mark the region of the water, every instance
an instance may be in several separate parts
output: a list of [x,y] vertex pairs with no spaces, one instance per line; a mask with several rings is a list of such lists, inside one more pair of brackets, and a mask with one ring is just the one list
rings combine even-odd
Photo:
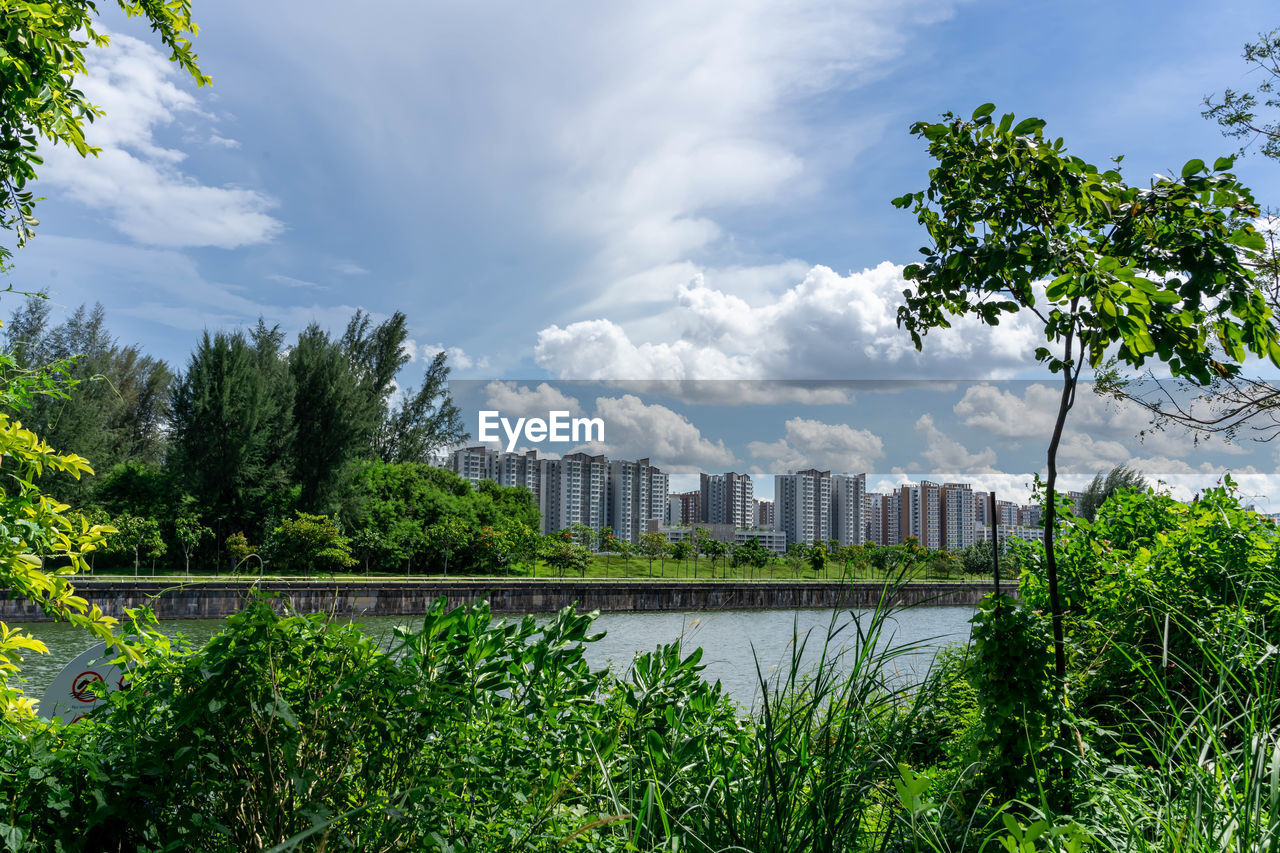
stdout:
[[[812,632],[804,660],[815,662],[834,614],[837,626],[851,621],[849,611],[813,610],[605,613],[594,622],[594,630],[607,632],[600,641],[587,645],[586,657],[592,665],[623,673],[636,654],[653,650],[656,646],[682,637],[687,651],[702,646],[705,679],[718,680],[739,703],[749,707],[756,701],[758,692],[756,661],[766,674],[789,665],[793,632]],[[922,644],[926,647],[895,662],[900,674],[908,678],[924,673],[939,646],[967,640],[972,607],[920,607],[899,612],[895,617],[890,642],[896,645]],[[24,691],[37,698],[64,665],[95,642],[87,633],[64,623],[32,623],[19,626],[47,644],[50,655],[29,655],[23,663]],[[199,645],[223,627],[223,620],[167,620],[160,625],[171,636],[183,635]],[[385,638],[396,625],[413,625],[414,617],[365,617],[358,622],[372,637]],[[837,636],[834,647],[852,646],[857,634],[851,627]]]

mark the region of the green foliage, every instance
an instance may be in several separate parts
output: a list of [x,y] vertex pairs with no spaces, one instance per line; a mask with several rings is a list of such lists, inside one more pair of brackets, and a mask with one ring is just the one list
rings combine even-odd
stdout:
[[205,333],[173,391],[171,449],[168,465],[186,492],[193,495],[208,518],[224,518],[227,528],[248,530],[256,537],[267,533],[266,518],[282,509],[289,493],[293,406],[292,380],[280,360],[281,337],[277,329],[268,329],[260,322],[251,339],[242,333]]
[[165,554],[168,548],[161,535],[160,524],[154,519],[125,514],[112,519],[112,525],[117,533],[112,536],[105,550],[109,553],[132,555],[133,568],[136,577],[142,559],[153,560]]
[[369,448],[378,423],[377,410],[371,406],[375,392],[351,367],[351,358],[340,341],[333,340],[315,323],[300,332],[296,345],[289,351],[288,362],[295,389],[294,446],[293,450],[294,476],[300,490],[299,505],[308,511],[330,512],[338,508],[338,495],[352,474],[355,460]]
[[653,560],[663,560],[672,553],[672,546],[664,534],[658,531],[647,531],[640,536],[640,540],[637,546],[637,551],[640,556],[648,561],[650,577],[652,575]]
[[541,557],[548,567],[559,577],[575,574],[584,576],[590,560],[590,553],[587,548],[577,542],[564,540],[557,537],[548,537],[544,542]]
[[[137,346],[121,346],[105,327],[105,313],[100,303],[90,312],[82,304],[64,323],[49,329],[50,300],[33,294],[13,315],[5,330],[5,344],[19,370],[39,370],[50,364],[67,363],[67,370],[54,375],[64,392],[56,396],[40,395],[30,399],[22,412],[25,424],[54,446],[74,447],[102,472],[124,463],[153,464],[160,462],[163,446],[163,428],[169,414],[170,390],[173,377],[165,363],[143,354]],[[75,497],[78,502],[97,499],[94,478],[75,479],[64,477],[50,482],[49,488],[64,498]]]
[[466,523],[456,516],[444,516],[425,530],[424,534],[427,547],[435,552],[443,559],[443,572],[447,577],[449,561],[454,554],[462,550],[472,542],[472,533]]
[[976,747],[981,766],[977,779],[979,791],[991,791],[997,803],[1034,795],[1051,758],[1048,747],[1053,743],[1058,711],[1051,675],[1051,635],[1048,620],[1018,599],[991,595],[982,601],[973,619],[972,646],[968,670],[980,715]]
[[761,569],[772,563],[774,554],[761,545],[758,538],[750,538],[746,542],[736,545],[731,551],[731,567],[736,568],[747,567],[757,569]]
[[1132,490],[1143,491],[1147,488],[1147,484],[1141,472],[1131,469],[1124,465],[1114,467],[1104,475],[1100,471],[1083,492],[1078,504],[1074,509],[1075,514],[1091,521],[1095,518],[1098,508],[1115,493],[1121,490]]
[[1220,97],[1210,95],[1204,99],[1205,110],[1203,116],[1219,123],[1225,136],[1245,140],[1242,155],[1252,143],[1262,143],[1259,151],[1263,156],[1280,161],[1280,28],[1266,33],[1259,33],[1257,41],[1248,43],[1244,47],[1243,58],[1262,79],[1252,91],[1225,89]]
[[[1274,522],[1242,508],[1229,480],[1224,487],[1208,489],[1189,505],[1152,492],[1119,491],[1101,506],[1094,521],[1068,516],[1060,534],[1061,589],[1068,616],[1064,624],[1074,660],[1071,693],[1080,709],[1105,725],[1121,726],[1120,717],[1151,713],[1165,704],[1162,693],[1191,692],[1197,673],[1212,669],[1211,651],[1247,626],[1249,635],[1261,638],[1261,645],[1233,648],[1232,655],[1244,663],[1267,654],[1267,644],[1280,645],[1280,623],[1274,618],[1280,602],[1280,546]],[[1043,607],[1047,596],[1042,557],[1030,563],[1022,581],[1023,596],[1030,606]],[[1167,671],[1159,685],[1153,685],[1134,661],[1179,661],[1183,666]]]
[[243,532],[238,531],[228,536],[225,543],[232,566],[238,565],[246,560],[250,555],[257,554],[258,549],[252,546]]
[[[0,487],[0,588],[9,590],[11,595],[31,601],[50,617],[70,622],[102,640],[113,640],[111,629],[116,620],[102,614],[99,607],[76,595],[66,576],[88,568],[85,556],[103,545],[106,535],[115,531],[108,525],[92,525],[85,517],[72,515],[70,508],[42,492],[38,480],[47,473],[60,473],[73,477],[92,472],[86,460],[74,454],[59,454],[19,423],[0,412],[0,462],[7,475]],[[25,652],[46,652],[44,645],[24,633],[0,623],[0,721],[7,724],[31,719],[34,705],[13,681]],[[45,563],[65,563],[57,569]]]
[[[1220,375],[1234,375],[1250,353],[1280,363],[1280,344],[1263,296],[1253,285],[1248,261],[1265,247],[1249,221],[1259,214],[1251,194],[1230,174],[1231,158],[1220,159],[1211,170],[1200,160],[1189,161],[1178,178],[1156,177],[1147,188],[1126,185],[1117,167],[1101,169],[1066,152],[1062,141],[1043,136],[1044,121],[1029,118],[1015,125],[1011,113],[997,122],[979,110],[970,121],[948,113],[941,123],[917,122],[911,132],[925,140],[938,166],[930,171],[930,188],[895,199],[895,206],[912,209],[933,242],[923,262],[907,266],[903,276],[913,284],[898,315],[919,349],[928,329],[949,327],[948,316],[974,316],[992,326],[1005,314],[1035,309],[1049,344],[1080,339],[1083,360],[1097,368],[1111,348],[1123,363],[1138,367],[1157,356],[1174,375],[1205,383]],[[1040,347],[1036,357],[1058,373],[1073,360]],[[1229,362],[1217,362],[1210,351],[1213,343],[1221,345]],[[1051,282],[1040,297],[1034,284],[1047,279]]]
[[[77,77],[85,72],[84,51],[88,46],[105,47],[109,39],[97,29],[99,12],[95,3],[83,0],[53,4],[23,0],[4,0],[0,22],[0,91],[5,92],[0,104],[0,226],[16,231],[19,246],[32,236],[35,225],[33,194],[28,186],[43,161],[37,150],[41,139],[69,146],[83,156],[99,152],[85,137],[84,126],[102,113],[76,87]],[[202,86],[210,81],[200,71],[189,39],[197,34],[188,0],[165,3],[120,0],[119,6],[129,17],[143,17],[163,45],[171,51],[170,59]],[[0,247],[0,262],[10,255],[8,250]]]
[[349,538],[343,535],[330,517],[297,512],[294,518],[285,519],[273,530],[264,550],[266,559],[276,570],[287,573],[305,574],[318,572],[333,573],[352,567],[357,562],[351,554]]

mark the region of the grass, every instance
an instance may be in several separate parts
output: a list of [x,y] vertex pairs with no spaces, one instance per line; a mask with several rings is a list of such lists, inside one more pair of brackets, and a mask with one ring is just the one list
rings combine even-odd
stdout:
[[[734,568],[721,560],[713,567],[708,559],[679,562],[672,560],[654,561],[651,571],[647,561],[637,558],[626,561],[616,556],[593,555],[584,575],[558,575],[539,560],[532,576],[522,567],[506,575],[468,575],[451,573],[447,580],[465,580],[474,578],[516,580],[527,578],[577,580],[653,580],[809,581],[836,582],[843,581],[884,582],[899,576],[897,572],[881,572],[869,567],[854,566],[849,572],[841,565],[833,564],[823,573],[815,573],[805,565],[798,569],[780,560],[763,569],[744,567]],[[268,577],[312,578],[319,580],[383,580],[437,582],[445,579],[441,574],[365,573],[352,572],[335,574],[297,575],[282,575],[271,571],[269,564],[264,572],[242,571],[236,574],[220,574],[195,571],[189,575],[181,571],[140,569],[136,577],[140,580],[155,578],[245,578]],[[910,582],[928,582],[951,581],[977,583],[990,582],[990,575],[953,574],[941,577],[921,567],[906,578]],[[78,580],[134,580],[133,570],[114,568],[78,576]]]

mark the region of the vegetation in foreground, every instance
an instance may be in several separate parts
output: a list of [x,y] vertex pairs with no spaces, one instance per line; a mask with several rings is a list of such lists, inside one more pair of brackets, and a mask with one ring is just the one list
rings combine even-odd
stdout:
[[[1277,800],[1280,570],[1275,523],[1242,509],[1230,489],[1220,487],[1187,506],[1155,493],[1122,492],[1102,506],[1094,521],[1071,519],[1059,532],[1062,585],[1068,601],[1069,709],[1056,703],[1041,554],[1027,548],[1022,600],[990,599],[977,611],[972,645],[946,649],[921,684],[894,676],[894,659],[912,650],[892,643],[890,609],[833,622],[827,636],[796,636],[791,667],[763,681],[763,696],[748,713],[698,676],[700,652],[672,644],[638,657],[624,675],[589,669],[582,646],[592,640],[591,615],[566,610],[547,625],[493,621],[484,606],[446,611],[441,603],[385,650],[350,626],[275,611],[259,600],[199,650],[171,646],[139,612],[130,630],[148,661],[89,723],[5,728],[0,836],[11,850],[868,850],[1266,850],[1278,840]],[[817,668],[800,667],[804,646],[824,646]]]

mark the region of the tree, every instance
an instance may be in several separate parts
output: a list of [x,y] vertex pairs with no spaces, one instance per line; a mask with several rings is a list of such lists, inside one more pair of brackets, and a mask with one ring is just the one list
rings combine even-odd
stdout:
[[1095,518],[1098,508],[1116,492],[1122,490],[1136,490],[1141,491],[1147,489],[1147,483],[1141,472],[1122,465],[1114,467],[1105,474],[1099,472],[1084,491],[1078,505],[1075,508],[1075,514],[1091,521]]
[[447,381],[450,370],[446,364],[446,353],[440,352],[435,355],[426,370],[421,389],[408,388],[397,406],[389,413],[377,435],[376,454],[387,462],[428,462],[439,448],[459,445],[471,437],[464,426],[461,414],[447,393]]
[[[1260,143],[1259,152],[1265,157],[1280,161],[1280,28],[1266,33],[1259,33],[1257,41],[1245,44],[1243,57],[1261,77],[1261,82],[1251,91],[1225,89],[1221,97],[1210,95],[1204,99],[1205,110],[1201,115],[1217,122],[1222,128],[1225,136],[1244,140],[1243,153],[1254,143]],[[1263,109],[1273,111],[1268,115],[1259,115]]]
[[288,375],[278,369],[278,334],[267,330],[251,344],[243,333],[205,333],[173,391],[170,453],[167,466],[179,475],[183,488],[193,496],[207,518],[224,518],[231,529],[252,530],[256,539],[265,532],[265,518],[286,505],[290,494],[289,447],[280,445],[291,436],[293,394]]
[[190,559],[192,553],[202,540],[213,536],[213,531],[202,523],[198,516],[188,515],[182,515],[175,519],[173,524],[175,537],[183,549],[185,573],[190,574]]
[[[48,299],[33,294],[15,311],[5,330],[5,345],[19,370],[35,370],[47,364],[64,362],[69,366],[57,379],[65,392],[57,397],[41,396],[33,399],[22,415],[26,424],[56,446],[77,446],[102,471],[126,462],[159,463],[162,454],[164,421],[168,418],[172,375],[165,363],[142,354],[137,346],[121,346],[106,329],[104,308],[99,304],[90,311],[82,304],[65,322],[51,329],[48,324],[50,309]],[[56,488],[60,494],[84,499],[94,480],[59,479]]]
[[373,406],[374,389],[352,368],[351,357],[341,342],[332,340],[318,324],[313,323],[302,331],[289,355],[289,367],[295,387],[294,410],[294,475],[299,488],[299,504],[304,510],[319,511],[336,509],[339,493],[353,474],[355,460],[369,449],[382,414]]
[[688,538],[677,540],[672,546],[671,553],[672,558],[680,564],[686,563],[690,556],[695,555],[696,550]]
[[549,568],[553,569],[558,577],[562,577],[570,573],[577,573],[584,578],[591,558],[588,549],[577,542],[555,538],[550,538],[547,542],[543,558]]
[[745,542],[734,546],[731,552],[730,563],[733,568],[739,568],[762,569],[767,566],[772,559],[773,555],[761,545],[758,538],[752,537]]
[[637,543],[636,549],[640,556],[648,561],[649,577],[653,577],[653,563],[655,559],[663,559],[671,552],[672,548],[665,535],[654,529],[641,534],[639,543]]
[[[1148,370],[1140,383],[1118,376],[1106,376],[1102,389],[1118,398],[1139,404],[1152,415],[1152,427],[1158,430],[1173,426],[1189,430],[1196,440],[1218,433],[1231,442],[1245,436],[1258,441],[1269,441],[1280,435],[1280,388],[1274,381],[1260,377],[1235,375],[1216,377],[1206,387],[1167,379]],[[1280,163],[1280,29],[1258,34],[1257,41],[1245,45],[1243,57],[1261,82],[1251,91],[1224,90],[1222,96],[1207,95],[1203,117],[1218,122],[1226,136],[1242,140],[1241,156],[1257,143],[1262,156]],[[1280,316],[1280,220],[1274,210],[1267,211],[1268,227],[1263,229],[1266,249],[1249,261],[1274,316]]]
[[108,552],[133,554],[134,576],[137,577],[142,556],[153,559],[163,555],[168,549],[161,535],[159,523],[154,519],[125,514],[112,520],[112,526],[118,531],[109,541]]
[[715,579],[716,562],[727,555],[729,550],[728,544],[707,534],[699,528],[705,535],[698,540],[697,547],[701,553],[711,558],[711,578]]
[[796,542],[790,542],[787,547],[785,554],[787,563],[791,568],[794,577],[798,579],[800,570],[804,563],[806,556],[806,548],[802,543]]
[[448,578],[448,567],[450,558],[457,552],[465,547],[471,540],[470,530],[462,520],[455,516],[446,516],[430,526],[426,531],[426,541],[429,547],[442,556],[444,565],[443,570],[444,576]]
[[809,547],[807,557],[810,568],[816,575],[822,575],[826,570],[828,563],[828,553],[826,545],[820,542]]
[[266,549],[268,562],[283,572],[305,574],[326,572],[331,574],[355,566],[357,562],[351,553],[351,540],[342,534],[333,520],[326,516],[309,514],[298,511],[293,518],[284,519],[274,528]]
[[[1145,188],[1126,184],[1117,168],[1101,169],[1065,152],[1062,140],[1046,140],[1040,118],[1015,122],[1012,113],[993,121],[994,104],[983,104],[966,120],[949,113],[939,122],[917,122],[910,131],[925,140],[938,166],[931,170],[929,188],[894,199],[896,207],[912,209],[930,237],[923,262],[909,265],[903,273],[909,285],[897,316],[919,350],[929,329],[950,327],[950,318],[971,316],[995,326],[1002,316],[1021,313],[1041,322],[1046,345],[1037,349],[1034,357],[1062,378],[1059,405],[1047,451],[1045,549],[1058,690],[1065,686],[1066,662],[1054,537],[1056,518],[1057,454],[1083,366],[1100,367],[1109,354],[1134,370],[1157,358],[1174,375],[1205,385],[1216,376],[1234,376],[1249,353],[1280,363],[1280,345],[1269,307],[1255,285],[1248,261],[1266,246],[1249,221],[1259,214],[1251,194],[1229,172],[1233,159],[1220,157],[1210,170],[1200,159],[1187,162],[1176,179],[1158,176]],[[1225,361],[1214,357],[1211,341],[1221,345]]]
[[[92,472],[88,462],[75,454],[59,454],[7,415],[0,412],[0,460],[7,475],[0,487],[0,542],[0,586],[36,604],[48,617],[65,620],[90,632],[99,641],[115,641],[111,630],[117,621],[76,595],[66,576],[88,568],[84,557],[103,547],[106,535],[116,533],[109,525],[91,524],[86,517],[75,518],[66,506],[43,495],[36,481],[47,471],[73,475]],[[0,628],[0,720],[7,723],[32,721],[36,705],[10,680],[18,671],[22,656],[29,652],[48,652],[44,644],[18,629]],[[0,397],[6,405],[13,405],[24,391],[9,384],[0,388]]]
[[[72,147],[82,156],[99,153],[85,137],[84,126],[103,113],[76,88],[77,76],[85,72],[84,50],[91,44],[100,49],[107,46],[109,38],[97,30],[99,13],[95,3],[85,0],[49,4],[32,0],[6,0],[0,20],[0,129],[0,226],[15,230],[19,247],[33,236],[35,200],[28,184],[36,179],[36,169],[43,161],[38,151],[39,139]],[[196,33],[189,2],[143,3],[119,0],[119,7],[130,17],[142,16],[170,53],[169,58],[201,86],[210,81],[200,70],[189,39]],[[10,256],[9,250],[0,246],[0,262]]]

